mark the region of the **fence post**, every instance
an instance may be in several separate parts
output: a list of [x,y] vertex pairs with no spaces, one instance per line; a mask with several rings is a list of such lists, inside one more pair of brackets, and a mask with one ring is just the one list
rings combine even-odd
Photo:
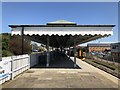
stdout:
[[30,69],[30,55],[27,56],[29,56],[28,59],[28,65],[29,63],[28,69]]
[[15,79],[14,78],[13,66],[13,60],[14,60],[12,56],[11,57],[11,80]]

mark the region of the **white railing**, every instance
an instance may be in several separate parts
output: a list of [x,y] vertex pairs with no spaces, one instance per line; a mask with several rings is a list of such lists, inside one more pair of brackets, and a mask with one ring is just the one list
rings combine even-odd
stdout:
[[31,67],[32,67],[37,64],[38,64],[38,60],[39,54],[32,54],[30,55],[21,55],[17,56],[5,57],[2,58],[2,61],[0,61],[0,67],[2,67],[2,69],[0,69],[0,84],[4,83],[6,81],[14,79],[14,77],[27,70]]

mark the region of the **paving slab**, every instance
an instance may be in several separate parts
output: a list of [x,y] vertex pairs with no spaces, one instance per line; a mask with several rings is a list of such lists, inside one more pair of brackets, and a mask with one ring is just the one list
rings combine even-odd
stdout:
[[[85,62],[80,60],[81,59],[77,59],[77,65],[81,67],[80,69],[74,69],[56,68],[32,68],[22,74],[21,74],[15,78],[13,79],[15,80],[10,80],[10,81],[2,85],[2,88],[82,88],[86,89],[88,88],[92,88],[92,90],[99,90],[97,89],[105,90],[102,88],[106,88],[104,89],[109,90],[108,88],[110,88],[110,90],[116,88],[117,90],[118,86],[118,81],[119,79],[101,70],[90,65]],[[71,59],[72,60],[73,60],[72,56]]]

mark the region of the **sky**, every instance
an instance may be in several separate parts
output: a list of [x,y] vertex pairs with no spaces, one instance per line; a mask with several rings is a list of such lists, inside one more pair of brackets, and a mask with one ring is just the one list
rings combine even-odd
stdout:
[[118,42],[118,3],[116,2],[3,2],[2,5],[2,32],[5,33],[11,33],[11,29],[7,26],[10,24],[45,24],[48,22],[50,22],[58,20],[67,20],[72,22],[76,22],[78,24],[83,24],[87,25],[96,24],[114,24],[116,25],[113,31],[113,35],[105,38],[96,40],[91,43],[100,42]]

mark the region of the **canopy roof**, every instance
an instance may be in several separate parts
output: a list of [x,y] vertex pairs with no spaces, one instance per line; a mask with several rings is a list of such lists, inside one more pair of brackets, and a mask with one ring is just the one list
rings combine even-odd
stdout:
[[65,24],[72,25],[76,25],[76,23],[75,22],[71,22],[66,20],[58,20],[56,21],[47,23],[47,25],[51,25],[54,24],[52,25],[59,24]]
[[22,30],[24,30],[25,39],[26,38],[27,38],[40,43],[46,44],[47,42],[47,36],[51,36],[49,37],[50,39],[50,46],[55,47],[66,47],[73,46],[74,44],[74,39],[76,42],[76,44],[80,44],[90,41],[100,38],[108,36],[113,34],[113,27],[116,25],[77,25],[76,23],[67,21],[65,20],[58,20],[60,21],[50,22],[45,25],[10,25],[8,26],[12,28],[12,35],[21,35]]

